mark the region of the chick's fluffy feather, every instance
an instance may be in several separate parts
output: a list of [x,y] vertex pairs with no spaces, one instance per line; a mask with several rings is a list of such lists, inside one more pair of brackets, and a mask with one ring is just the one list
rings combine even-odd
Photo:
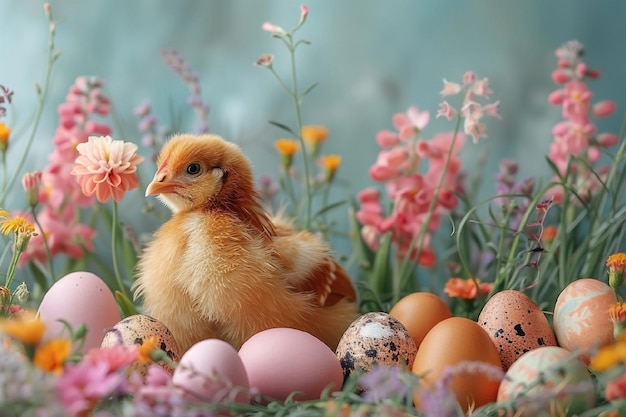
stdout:
[[156,232],[152,241],[145,249],[138,266],[138,275],[135,285],[136,297],[142,297],[146,313],[163,322],[172,332],[183,352],[200,340],[216,337],[226,341],[238,348],[255,333],[273,327],[290,327],[310,332],[334,350],[343,332],[357,316],[354,288],[345,271],[332,259],[329,246],[318,237],[306,231],[296,231],[289,222],[279,217],[272,218],[263,210],[255,190],[251,165],[238,146],[213,135],[177,135],[163,147],[158,160],[159,168],[145,195],[157,195],[173,211],[172,218]]

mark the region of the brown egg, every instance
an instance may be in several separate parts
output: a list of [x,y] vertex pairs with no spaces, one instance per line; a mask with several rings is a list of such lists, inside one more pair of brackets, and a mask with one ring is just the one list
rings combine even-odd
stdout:
[[[157,346],[165,352],[173,362],[177,362],[180,358],[179,350],[176,341],[168,328],[161,322],[147,315],[138,314],[127,317],[119,322],[111,329],[106,332],[102,342],[101,347],[106,347],[116,345],[131,346],[135,344],[141,344],[149,337],[156,336],[157,342]],[[150,362],[136,362],[131,366],[131,370],[137,370],[142,376],[146,375]],[[159,362],[168,372],[173,373],[174,369],[162,362]]]
[[418,349],[424,337],[433,326],[445,319],[452,317],[452,314],[447,304],[441,298],[434,294],[427,292],[414,292],[404,297],[394,304],[389,313],[393,317],[394,317],[403,324],[415,342]]
[[533,300],[525,294],[516,290],[505,290],[497,293],[487,301],[478,318],[478,323],[488,334],[498,351],[505,372],[513,362],[523,354],[533,349],[544,346],[557,346],[555,335],[546,317]]
[[[501,370],[501,362],[497,351],[486,332],[475,322],[469,319],[461,317],[452,317],[442,321],[434,326],[425,336],[417,353],[412,370],[414,374],[420,376],[420,388],[415,391],[414,400],[417,407],[420,407],[420,393],[423,389],[427,389],[437,382],[444,375],[444,371],[452,373],[449,383],[449,387],[454,393],[461,408],[466,412],[472,407],[477,407],[496,401],[500,380],[494,377],[494,370],[497,375]],[[471,366],[465,366],[460,363],[468,361],[475,363]],[[485,365],[483,369],[475,364],[481,362]],[[461,369],[454,369],[457,365]]]

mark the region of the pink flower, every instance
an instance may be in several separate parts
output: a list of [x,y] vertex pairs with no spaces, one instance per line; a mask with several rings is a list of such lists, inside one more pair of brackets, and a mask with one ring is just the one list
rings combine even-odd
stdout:
[[610,115],[614,113],[617,107],[614,101],[607,100],[605,101],[601,101],[592,106],[592,111],[593,115],[598,118],[605,117]]
[[122,394],[126,393],[126,376],[120,373],[112,373],[107,363],[103,362],[93,364],[85,362],[67,365],[65,370],[59,377],[56,382],[56,391],[60,399],[65,406],[66,410],[70,416],[79,416],[86,415],[96,407],[99,401],[104,400],[113,394]]
[[423,130],[426,125],[428,124],[430,115],[428,111],[420,112],[416,106],[410,106],[406,113],[398,113],[394,115],[392,120],[394,126],[399,132],[400,139],[408,139]]
[[376,138],[377,144],[382,148],[392,147],[398,145],[400,139],[398,135],[388,130],[382,130],[377,133]]
[[626,374],[621,374],[621,375],[612,380],[607,383],[605,391],[605,396],[606,400],[611,401],[617,400],[626,397]]
[[443,79],[443,88],[440,92],[440,95],[443,97],[459,94],[462,88],[463,87],[457,83],[450,82],[445,79]]
[[136,173],[137,165],[143,161],[142,157],[136,154],[137,146],[131,143],[120,140],[113,140],[110,136],[100,137],[91,136],[86,143],[78,144],[77,149],[80,154],[76,160],[76,164],[71,173],[77,177],[77,181],[85,195],[95,195],[99,202],[103,203],[113,197],[116,202],[122,201],[125,192],[138,187],[139,183]]
[[474,83],[477,79],[477,76],[475,72],[471,71],[466,71],[463,75],[463,84],[466,85]]
[[442,116],[450,120],[455,117],[456,117],[457,113],[457,111],[445,101],[444,101],[440,103],[440,106],[437,114],[436,117],[442,117]]
[[300,25],[304,23],[309,13],[309,7],[306,5],[302,4],[300,7],[301,13],[300,17],[300,21],[299,23]]
[[285,33],[284,29],[279,26],[275,25],[272,23],[268,22],[264,22],[262,25],[262,30],[269,32],[273,34],[285,34]]
[[22,178],[22,185],[26,193],[27,203],[30,207],[36,207],[39,203],[39,192],[42,180],[42,171],[27,172]]
[[101,363],[106,363],[110,371],[114,372],[121,368],[129,365],[138,360],[139,357],[136,345],[129,347],[118,345],[108,347],[96,348],[91,349],[84,357],[84,362],[94,365]]

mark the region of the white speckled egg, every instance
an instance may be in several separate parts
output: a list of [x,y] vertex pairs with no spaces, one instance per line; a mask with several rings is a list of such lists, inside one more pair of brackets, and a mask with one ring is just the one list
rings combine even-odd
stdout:
[[505,372],[516,359],[526,352],[542,346],[557,346],[556,337],[546,317],[533,300],[525,294],[516,290],[504,290],[493,295],[484,306],[478,318],[478,323],[487,333],[497,349]]
[[345,379],[353,372],[368,372],[376,365],[398,366],[411,371],[417,351],[417,346],[407,330],[397,319],[384,312],[371,312],[361,316],[352,323],[345,332],[339,342],[336,353],[340,361]]
[[[141,344],[150,337],[155,336],[157,340],[157,346],[165,352],[172,361],[178,362],[180,358],[179,350],[176,341],[168,328],[161,322],[149,316],[140,314],[136,314],[128,317],[120,321],[107,331],[102,342],[101,346],[106,347],[116,345],[131,346],[135,344]],[[137,371],[143,376],[145,376],[150,365],[150,362],[136,362],[130,367]],[[174,372],[172,367],[162,362],[160,364],[171,374]]]

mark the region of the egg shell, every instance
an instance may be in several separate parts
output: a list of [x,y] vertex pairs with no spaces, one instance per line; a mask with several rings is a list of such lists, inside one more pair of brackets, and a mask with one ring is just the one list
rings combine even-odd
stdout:
[[[105,333],[101,347],[108,347],[116,345],[131,346],[137,344],[141,345],[146,340],[151,337],[156,337],[158,347],[165,352],[172,361],[177,362],[180,360],[180,352],[177,344],[169,329],[161,322],[149,316],[141,314],[135,314],[127,317],[120,321]],[[151,363],[149,362],[136,362],[131,365],[131,369],[138,372],[145,377]],[[170,365],[160,362],[161,365],[171,374],[174,370]]]
[[[554,415],[574,415],[594,407],[595,401],[595,390],[592,378],[584,362],[566,349],[556,346],[546,346],[529,351],[518,358],[507,371],[498,391],[497,401],[516,400],[518,408],[516,416],[530,417],[543,416],[547,409],[556,411]],[[562,391],[559,395],[545,395],[550,389]],[[577,386],[578,390],[567,394],[567,387]],[[541,399],[545,398],[551,398],[550,405]],[[588,386],[587,390],[580,391],[580,387]]]
[[197,401],[218,403],[230,399],[231,388],[235,388],[240,391],[235,395],[234,401],[241,403],[248,403],[250,398],[248,377],[243,363],[236,350],[227,342],[217,339],[206,339],[191,346],[182,356],[176,368],[172,377],[173,384],[184,391],[188,399]]
[[113,294],[104,281],[95,274],[82,271],[67,274],[52,285],[44,295],[38,309],[38,313],[46,328],[44,340],[59,337],[70,337],[69,333],[60,320],[66,320],[74,329],[83,323],[87,328],[87,336],[80,352],[84,353],[101,345],[105,332],[121,320],[121,315]]
[[556,338],[548,320],[544,314],[533,300],[525,294],[516,290],[503,290],[493,295],[485,304],[478,318],[478,323],[488,334],[498,351],[505,372],[515,360],[527,351],[543,346],[557,346]]
[[393,317],[397,319],[407,330],[415,342],[418,349],[424,337],[433,326],[443,320],[453,316],[448,305],[438,296],[432,293],[426,292],[415,292],[407,295],[394,304],[389,313]]
[[256,389],[264,396],[273,399],[283,401],[292,393],[296,391],[301,392],[292,398],[299,401],[319,399],[323,391],[330,388],[330,392],[341,391],[343,380],[341,367],[334,353],[328,346],[311,334],[291,328],[273,328],[261,332],[254,335],[241,346],[239,354],[248,374],[250,386]]
[[[500,381],[494,377],[494,372],[501,370],[501,364],[498,352],[485,330],[474,321],[463,317],[452,317],[442,321],[434,326],[426,335],[417,353],[412,370],[414,374],[420,376],[420,386],[427,389],[432,387],[442,376],[447,368],[456,366],[465,361],[482,362],[487,366],[484,370],[473,367],[469,369],[462,368],[457,370],[450,379],[449,387],[454,393],[461,408],[466,412],[473,406],[477,408],[488,403],[494,402],[497,396]],[[419,409],[421,389],[417,389],[414,396],[414,400]]]
[[589,352],[595,348],[606,346],[614,341],[613,326],[609,316],[608,309],[611,304],[615,303],[615,296],[611,288],[604,282],[591,278],[583,278],[574,281],[567,285],[559,295],[555,304],[554,312],[553,325],[559,346],[571,351],[578,351],[586,361]]
[[353,372],[367,372],[372,370],[375,365],[399,366],[410,371],[417,351],[415,342],[407,330],[398,320],[387,313],[381,312],[371,312],[362,315],[352,322],[341,338],[336,351],[337,356],[340,360],[345,379]]

